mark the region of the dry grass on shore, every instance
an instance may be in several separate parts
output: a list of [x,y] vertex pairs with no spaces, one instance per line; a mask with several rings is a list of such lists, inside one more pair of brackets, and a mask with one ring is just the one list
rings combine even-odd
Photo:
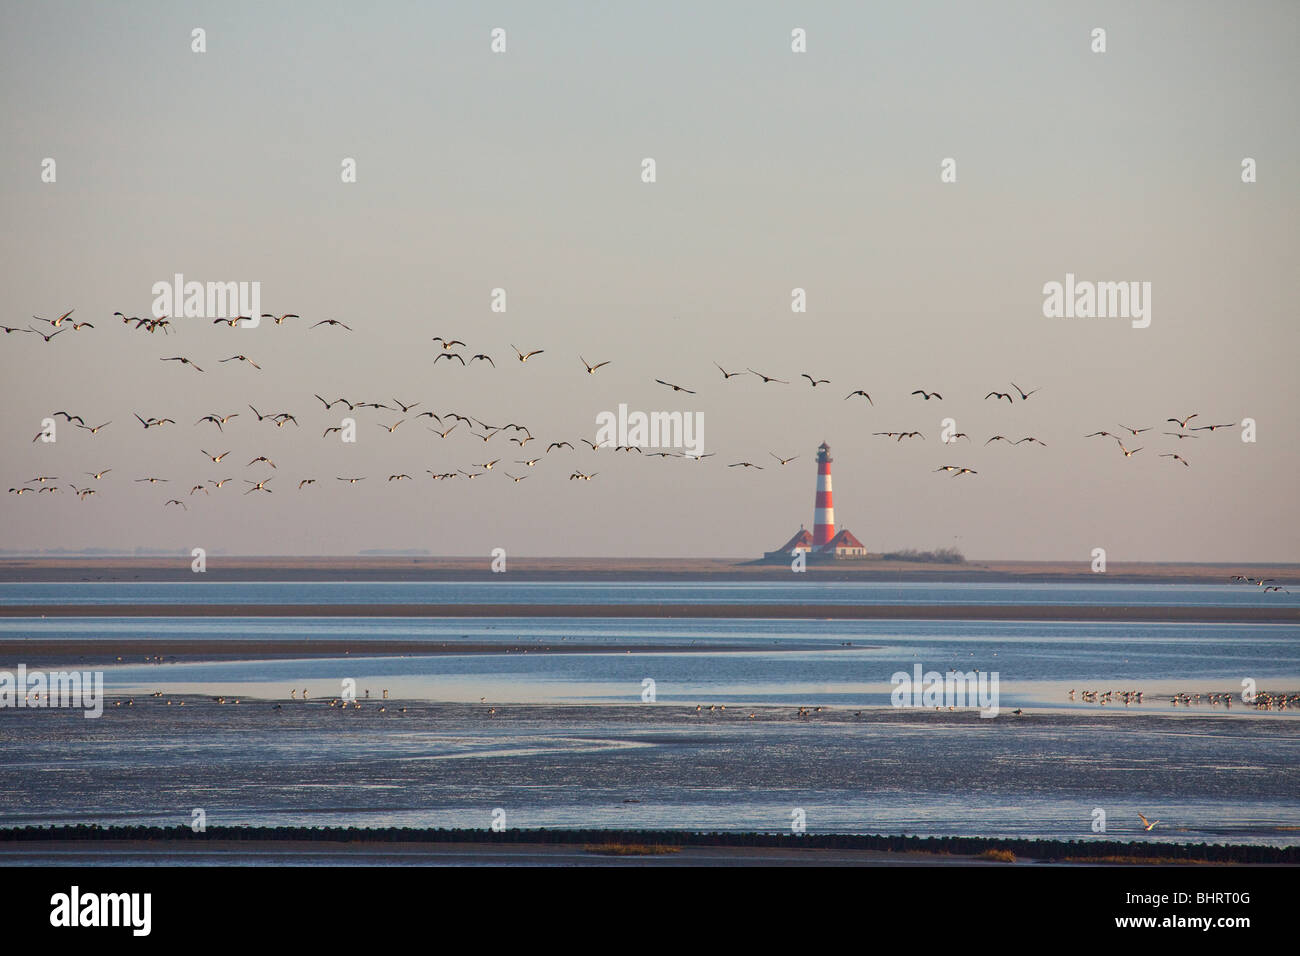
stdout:
[[675,854],[680,852],[680,847],[655,844],[645,844],[611,842],[600,844],[589,844],[584,847],[586,852],[600,855],[621,856],[651,856]]

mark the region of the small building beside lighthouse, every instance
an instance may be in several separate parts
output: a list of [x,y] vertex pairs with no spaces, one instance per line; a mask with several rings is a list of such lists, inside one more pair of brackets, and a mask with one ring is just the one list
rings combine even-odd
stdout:
[[824,442],[818,447],[817,462],[817,478],[814,507],[814,526],[812,532],[803,527],[781,548],[765,553],[764,560],[786,561],[797,552],[805,552],[808,559],[862,559],[867,557],[867,549],[860,540],[845,528],[836,529],[834,515],[831,470],[832,460],[828,443]]

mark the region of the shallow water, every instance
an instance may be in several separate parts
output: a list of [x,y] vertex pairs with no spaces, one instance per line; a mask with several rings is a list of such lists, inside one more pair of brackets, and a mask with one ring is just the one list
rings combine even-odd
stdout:
[[[510,827],[608,827],[789,831],[794,810],[803,809],[809,831],[1295,844],[1300,817],[1300,711],[1258,713],[1239,701],[1245,678],[1264,690],[1300,692],[1300,625],[1078,622],[692,620],[688,619],[115,618],[107,607],[103,618],[0,619],[0,638],[102,639],[109,654],[115,641],[150,639],[183,647],[185,639],[348,640],[357,644],[350,656],[311,659],[148,663],[130,660],[103,668],[109,693],[134,695],[135,706],[108,709],[98,721],[67,711],[0,710],[0,754],[8,771],[0,799],[0,825],[75,822],[189,824],[192,807],[204,807],[210,824],[488,827],[494,807],[505,809]],[[1000,716],[892,709],[890,676],[918,665],[942,674],[952,668],[998,674]],[[1126,593],[1125,603],[1218,600],[1216,589],[1164,585]],[[923,603],[974,603],[969,585],[889,586]],[[700,600],[790,600],[788,595],[711,584],[678,589]],[[1144,704],[1098,706],[1067,699],[1069,689],[1143,690]],[[445,642],[447,654],[365,655],[367,640]],[[111,603],[158,599],[170,586],[194,596],[192,586],[110,585],[102,596]],[[514,601],[573,601],[573,585],[509,585]],[[1237,705],[1170,706],[1173,693],[1235,693]],[[362,710],[328,708],[346,678],[355,679]],[[1062,603],[1062,587],[1015,587],[1029,602]],[[462,601],[503,600],[486,585],[455,585]],[[356,585],[378,595],[444,585]],[[499,644],[509,653],[455,653],[456,645]],[[1008,602],[1000,586],[978,586],[979,600]],[[1139,829],[1138,811],[1163,821],[1150,835]],[[631,600],[617,585],[589,600]],[[860,599],[862,584],[839,588],[844,601]],[[1108,815],[1104,834],[1091,830],[1098,807]],[[645,678],[654,680],[655,702],[642,703]],[[12,589],[5,598],[25,604],[33,595]],[[218,694],[242,699],[238,707],[213,703]],[[799,718],[796,706],[829,708]],[[644,650],[594,654],[623,644]],[[312,600],[360,601],[355,594]],[[306,687],[312,701],[288,700]],[[186,708],[165,704],[189,694]]]
[[[510,827],[651,828],[786,832],[801,809],[809,832],[952,834],[1076,840],[1107,838],[1290,845],[1300,821],[1300,726],[1293,722],[1090,715],[985,721],[973,715],[882,713],[794,719],[787,710],[710,716],[676,706],[497,708],[414,704],[380,714],[374,700],[342,713],[323,702],[223,705],[198,700],[182,709],[151,698],[91,722],[69,712],[10,712],[3,717],[10,784],[0,799],[0,824],[54,823],[189,824],[193,807],[203,807],[209,824],[462,827],[487,828],[499,807]],[[1137,813],[1163,821],[1153,834],[1141,831]],[[1093,832],[1096,809],[1105,811],[1106,831]]]

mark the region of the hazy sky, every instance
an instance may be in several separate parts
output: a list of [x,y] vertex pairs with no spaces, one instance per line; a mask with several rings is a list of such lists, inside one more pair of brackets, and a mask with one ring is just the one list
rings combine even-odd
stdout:
[[[832,445],[837,519],[875,551],[957,545],[970,557],[1127,560],[1299,560],[1295,281],[1300,211],[1295,3],[699,3],[7,4],[0,8],[0,178],[6,326],[67,312],[96,326],[43,341],[30,333],[1,336],[3,487],[53,474],[66,491],[0,498],[0,547],[197,547],[241,553],[351,553],[364,548],[425,548],[436,554],[757,556],[812,522],[816,445]],[[153,284],[181,272],[188,280],[261,282],[263,312],[299,312],[304,319],[237,330],[184,318],[170,337],[126,328],[110,314],[149,315]],[[586,449],[598,412],[702,411],[707,459],[699,462]],[[1069,273],[1082,280],[1151,282],[1151,326],[1136,330],[1126,318],[1045,319],[1043,285]],[[462,425],[444,441],[408,414],[358,409],[355,445],[320,435],[346,410],[325,411],[312,393],[525,423],[537,439],[521,451],[504,434],[482,443]],[[1258,441],[1243,443],[1240,426],[1175,440],[1165,419],[1197,412],[1191,425],[1257,420]],[[61,424],[54,444],[31,439],[56,409],[113,424],[96,435]],[[437,335],[459,338],[497,364],[434,362]],[[482,479],[433,482],[428,475],[498,459]],[[1154,429],[1124,444],[1082,436],[1123,424]],[[302,428],[257,422],[247,405],[296,414]],[[1014,404],[982,397],[1013,382],[1038,393]],[[791,380],[767,386],[750,374],[724,381],[713,362]],[[580,446],[520,466],[556,439]],[[196,418],[239,411],[222,434]],[[871,433],[916,429],[926,438],[899,443]],[[942,444],[943,417],[973,440]],[[210,495],[186,493],[195,483],[234,477]],[[178,421],[144,431],[131,413]],[[791,313],[793,288],[807,290],[808,312]],[[508,312],[489,310],[495,287],[507,289]],[[983,444],[994,433],[1048,444]],[[793,28],[807,30],[807,53],[791,52]],[[1258,182],[1242,183],[1242,158],[1256,160]],[[979,471],[957,479],[934,469],[949,463]],[[944,158],[956,159],[956,183],[939,181]],[[343,158],[356,159],[357,182],[341,182]],[[657,182],[641,182],[643,158],[657,161]],[[1091,52],[1093,28],[1106,29],[1106,53]],[[494,27],[506,30],[507,52],[490,51]],[[269,473],[273,495],[242,492]],[[193,28],[206,30],[207,52],[191,52]],[[521,366],[510,346],[545,352]],[[243,352],[263,367],[217,362]],[[46,157],[56,160],[56,182],[41,181]],[[612,363],[587,376],[578,358]],[[337,317],[355,331],[307,325]],[[190,356],[204,373],[159,358]],[[68,483],[99,492],[79,502]],[[199,450],[232,455],[214,466]]]

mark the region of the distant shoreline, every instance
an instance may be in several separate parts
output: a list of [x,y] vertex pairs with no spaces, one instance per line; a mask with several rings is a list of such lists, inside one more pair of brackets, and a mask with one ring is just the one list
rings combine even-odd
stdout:
[[[658,603],[616,604],[339,604],[48,604],[0,606],[0,618],[158,618],[195,617],[247,618],[538,618],[824,620],[1086,621],[1220,623],[1270,623],[1293,624],[1300,622],[1300,606],[1237,606],[981,605],[825,604],[706,604]],[[1,648],[13,641],[0,641]]]
[[[491,572],[491,557],[413,557],[409,556],[283,557],[228,556],[209,554],[203,580],[212,581],[576,581],[731,581],[792,580],[790,567],[744,559],[696,558],[559,558],[509,557],[504,575]],[[1106,573],[1093,573],[1089,561],[970,561],[960,564],[870,560],[810,564],[800,581],[887,582],[1089,583],[1094,584],[1141,583],[1228,584],[1232,575],[1242,573],[1300,583],[1300,563],[1152,563],[1110,562]],[[191,571],[191,556],[179,553],[175,556],[121,557],[88,556],[30,557],[0,556],[0,582],[127,581],[193,581],[200,576]]]

